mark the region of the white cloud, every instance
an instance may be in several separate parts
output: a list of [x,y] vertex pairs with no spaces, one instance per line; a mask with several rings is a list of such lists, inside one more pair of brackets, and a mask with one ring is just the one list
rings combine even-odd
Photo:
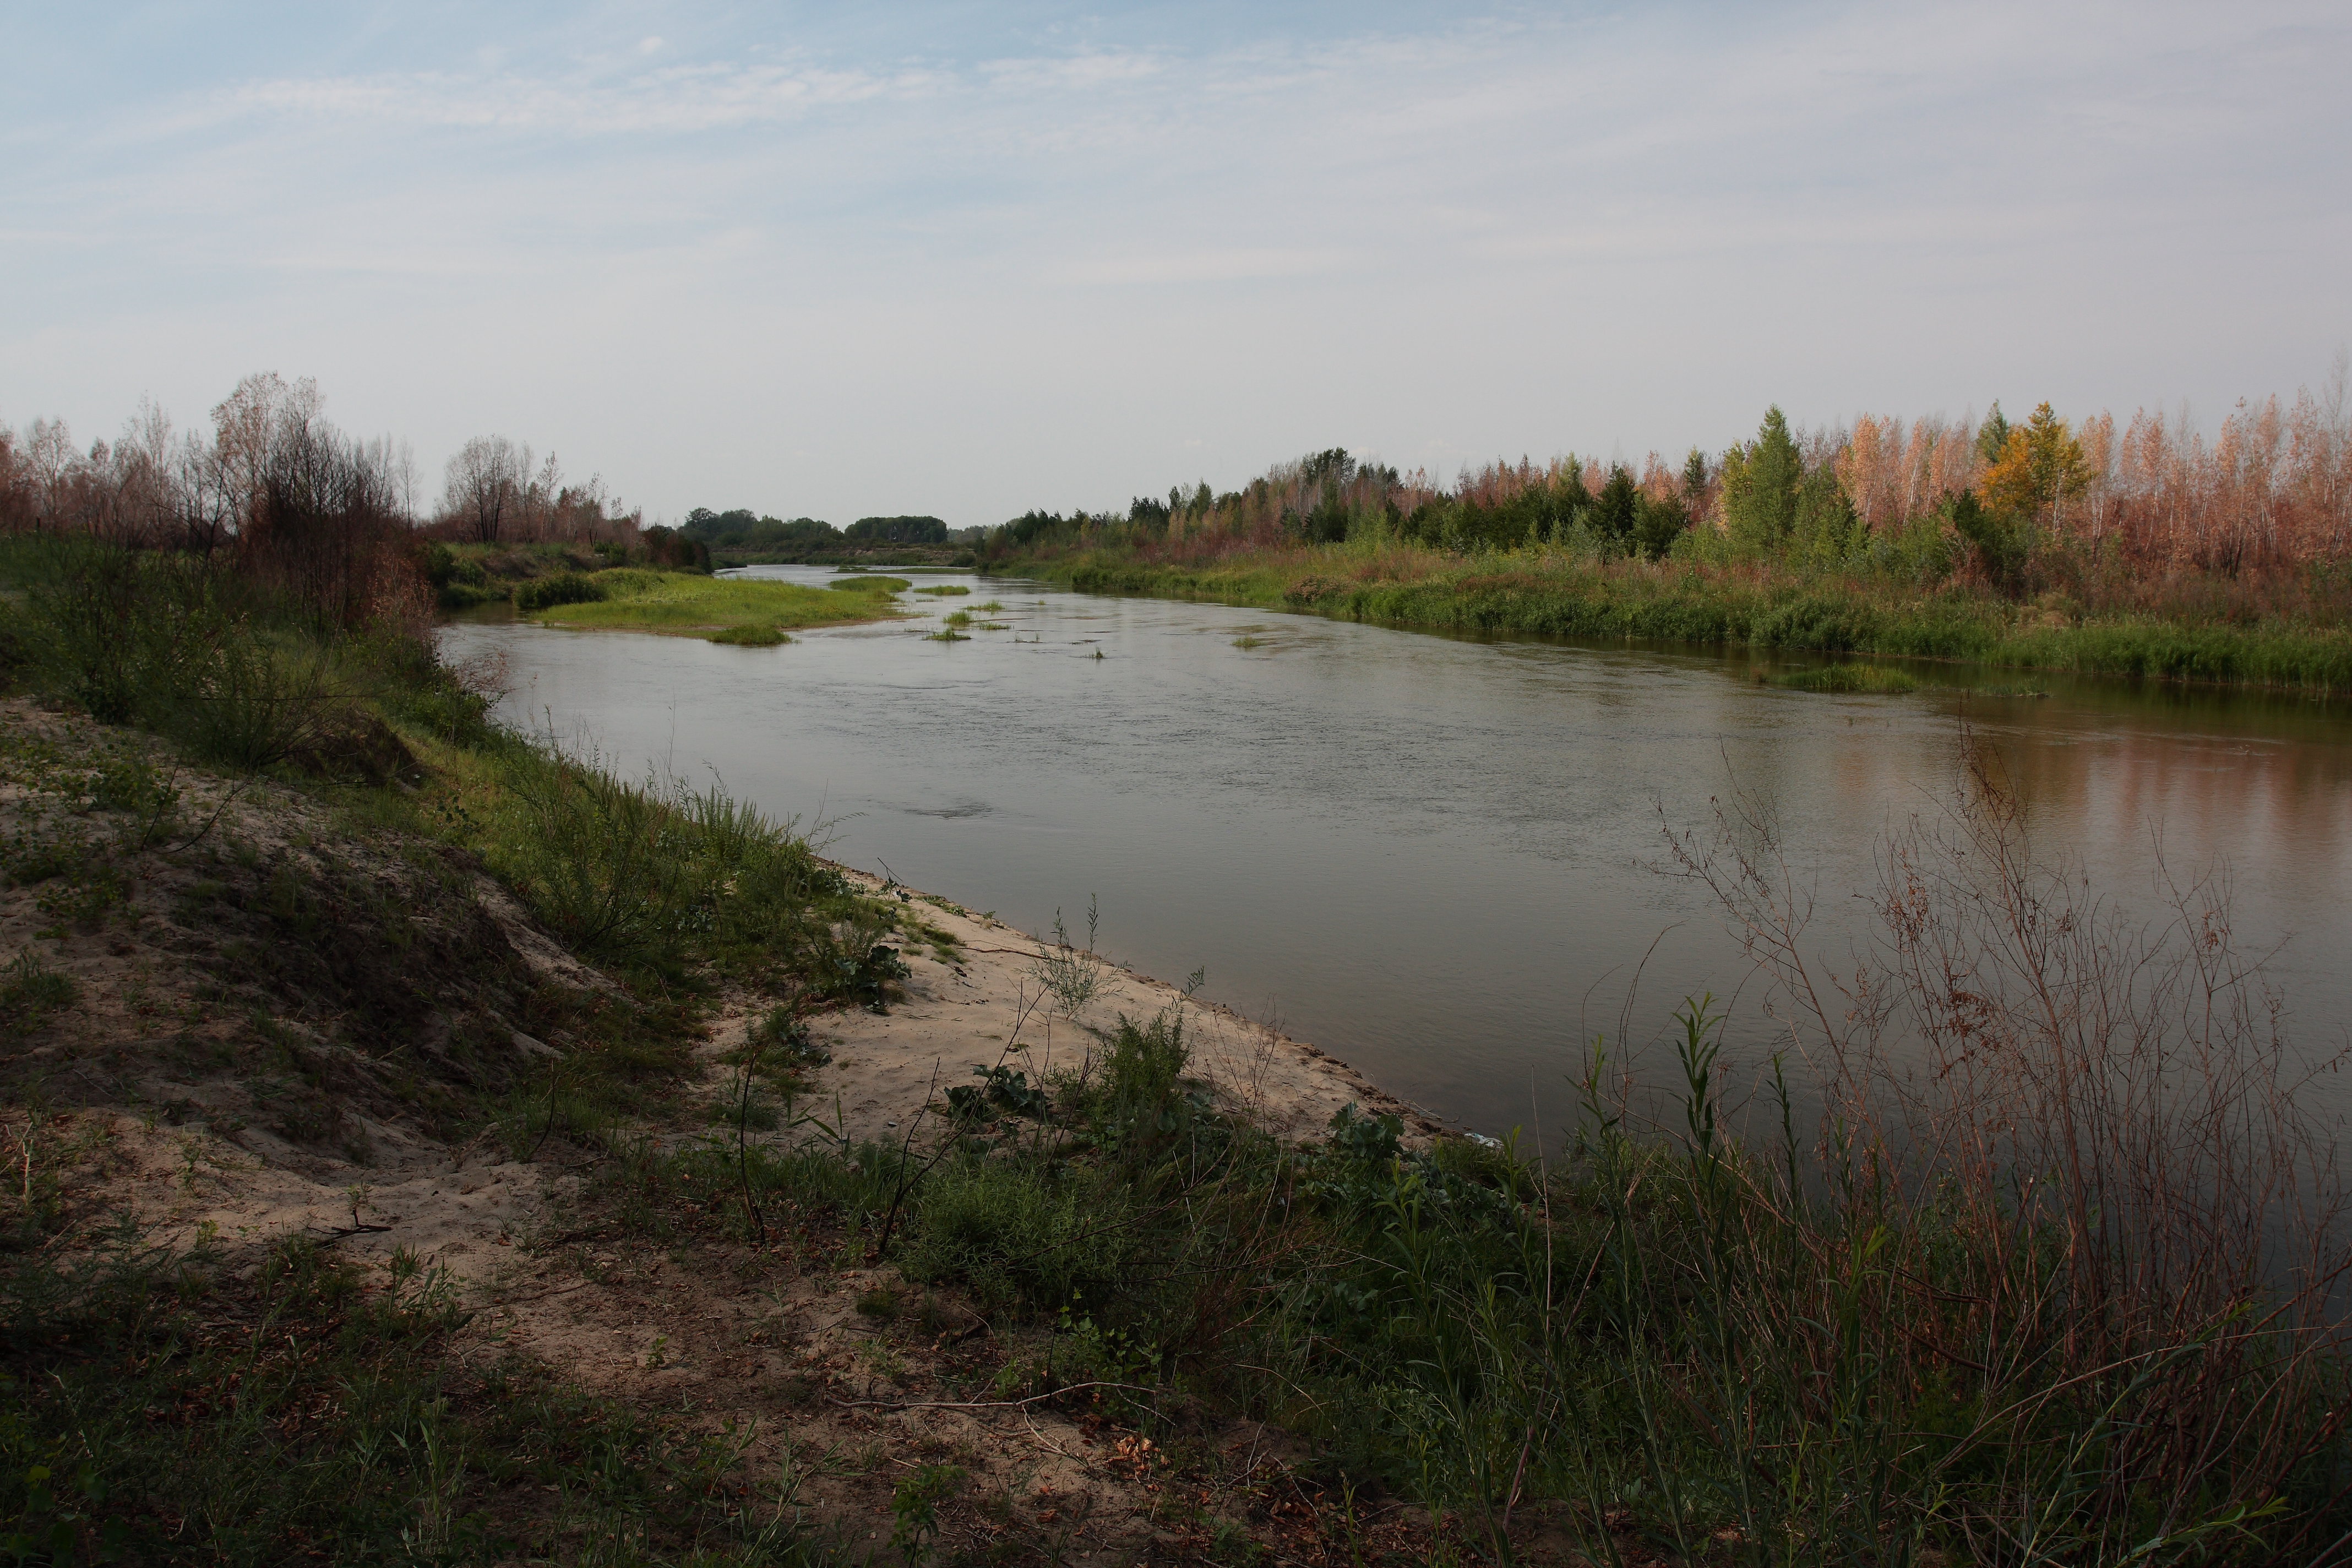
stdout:
[[1721,446],[1776,399],[1803,420],[2053,397],[2064,408],[2189,397],[2210,408],[2317,375],[2352,322],[2336,261],[2352,232],[2347,23],[2320,6],[2133,10],[1987,5],[1958,11],[1860,7],[1476,20],[1423,30],[1183,40],[1108,17],[1053,43],[908,25],[881,36],[665,9],[663,37],[498,37],[353,73],[349,49],[191,72],[192,89],[0,120],[16,155],[0,255],[13,283],[0,318],[1,419],[59,412],[107,430],[143,389],[187,416],[256,367],[320,375],[347,423],[415,434],[426,468],[469,433],[502,428],[674,516],[698,501],[826,515],[927,510],[962,522],[1163,489],[1214,452],[1222,485],[1274,458],[1335,442],[1447,468],[1465,456]]
[[1275,248],[1182,249],[1086,258],[1068,262],[1054,274],[1055,280],[1071,284],[1112,286],[1167,283],[1205,283],[1310,277],[1343,269],[1359,259],[1346,249]]
[[1147,54],[1118,52],[1083,52],[1069,56],[997,59],[981,63],[980,73],[999,88],[1025,92],[1084,92],[1107,88],[1131,86],[1162,73],[1166,64],[1159,58]]
[[878,100],[919,98],[945,85],[946,79],[932,71],[903,70],[887,74],[766,64],[668,67],[616,81],[510,75],[456,76],[441,73],[263,81],[233,89],[215,104],[218,117],[271,115],[318,121],[385,121],[421,127],[534,131],[587,137],[646,132],[697,132],[785,121],[818,110]]

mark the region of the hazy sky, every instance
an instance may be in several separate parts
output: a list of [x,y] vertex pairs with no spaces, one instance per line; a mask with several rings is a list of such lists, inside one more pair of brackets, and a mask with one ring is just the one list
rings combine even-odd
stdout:
[[149,395],[188,424],[250,370],[316,376],[345,428],[410,437],[432,492],[446,455],[470,434],[507,433],[670,518],[697,504],[831,518],[931,511],[961,526],[1044,506],[1109,506],[1200,478],[1231,487],[1276,460],[1334,444],[1444,475],[1486,457],[1720,448],[1777,399],[1802,424],[2053,400],[2067,414],[2186,400],[2210,421],[2236,400],[2318,382],[2352,331],[2352,8],[2331,3],[1445,8],[1373,5],[1031,5],[8,4],[0,27],[0,422],[64,415],[86,444]]

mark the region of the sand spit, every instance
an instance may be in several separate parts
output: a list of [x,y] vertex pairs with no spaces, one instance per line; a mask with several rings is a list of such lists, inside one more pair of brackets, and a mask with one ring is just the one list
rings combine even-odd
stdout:
[[[880,1016],[855,1009],[813,1018],[812,1034],[833,1056],[833,1063],[812,1075],[818,1100],[837,1100],[845,1137],[897,1142],[909,1135],[918,1114],[940,1115],[947,1089],[1000,1064],[1026,1073],[1033,1083],[1049,1073],[1079,1068],[1116,1031],[1122,1016],[1143,1023],[1160,1015],[1181,1016],[1192,1053],[1191,1073],[1212,1089],[1224,1108],[1286,1139],[1313,1137],[1346,1105],[1401,1117],[1409,1132],[1425,1136],[1440,1131],[1434,1120],[1372,1084],[1338,1058],[1221,1005],[1188,996],[1181,988],[1082,952],[1069,952],[950,902],[847,870],[867,889],[900,899],[923,929],[951,946],[910,940],[901,945],[912,974],[902,999]],[[1097,986],[1092,998],[1073,1008],[1050,984],[1048,966],[1057,959]],[[714,1052],[739,1045],[754,1014],[748,1009],[722,1019],[711,1037]]]

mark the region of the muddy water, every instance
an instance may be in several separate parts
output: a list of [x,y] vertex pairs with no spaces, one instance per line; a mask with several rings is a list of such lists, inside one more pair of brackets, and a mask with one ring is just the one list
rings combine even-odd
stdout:
[[[777,649],[469,622],[444,633],[450,655],[504,649],[514,683],[504,718],[594,742],[620,768],[710,776],[776,814],[826,824],[835,857],[1042,932],[1059,914],[1081,938],[1089,898],[1098,900],[1102,951],[1170,980],[1205,968],[1205,993],[1329,1049],[1400,1094],[1479,1131],[1558,1121],[1579,1042],[1599,1029],[1654,1041],[1684,994],[1735,996],[1730,1051],[1757,1058],[1774,1032],[1721,911],[1698,885],[1662,874],[1662,826],[1703,826],[1712,800],[1739,788],[1769,806],[1795,871],[1819,893],[1812,935],[1833,952],[1864,933],[1874,853],[1901,819],[1950,801],[1966,732],[1991,745],[2020,787],[2039,847],[2075,857],[2102,887],[2139,899],[2160,857],[2174,875],[2226,870],[2242,939],[2266,950],[2305,1047],[2342,1046],[2352,990],[2352,715],[2311,702],[2001,673],[1984,681],[2046,689],[2039,700],[1934,688],[1903,697],[1813,695],[1757,684],[1746,654],[1455,639],[1223,606],[1095,597],[1034,584],[941,574],[915,580],[971,588],[965,598],[901,597],[918,620],[812,633]],[[966,642],[926,641],[942,613],[1002,602]],[[816,569],[754,568],[754,575],[822,582]]]

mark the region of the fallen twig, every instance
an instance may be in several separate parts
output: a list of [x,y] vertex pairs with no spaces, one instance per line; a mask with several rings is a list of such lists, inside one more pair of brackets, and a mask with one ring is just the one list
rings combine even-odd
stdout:
[[1001,1409],[1020,1408],[1036,1403],[1060,1397],[1066,1394],[1096,1388],[1113,1388],[1155,1395],[1164,1391],[1143,1386],[1104,1381],[1095,1381],[1070,1384],[1050,1392],[1014,1400],[977,1401],[933,1401],[895,1402],[865,1400],[845,1401],[828,1398],[828,1402],[841,1407],[863,1407],[898,1411],[926,1408],[977,1409]]

